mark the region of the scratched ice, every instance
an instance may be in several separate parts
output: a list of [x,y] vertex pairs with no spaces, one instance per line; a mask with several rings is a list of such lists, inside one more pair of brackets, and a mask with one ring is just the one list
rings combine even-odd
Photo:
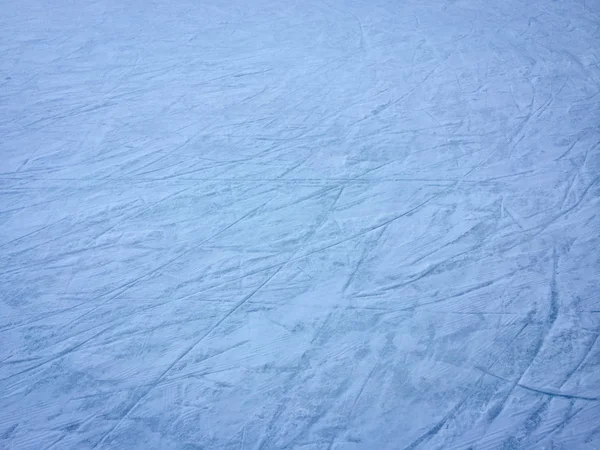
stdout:
[[600,442],[600,2],[589,0],[524,1],[422,0],[231,0],[132,1],[0,0],[0,449],[318,449],[599,449]]

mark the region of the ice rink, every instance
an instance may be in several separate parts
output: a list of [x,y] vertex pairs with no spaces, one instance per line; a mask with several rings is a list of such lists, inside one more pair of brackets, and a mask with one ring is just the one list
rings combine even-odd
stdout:
[[324,0],[180,0],[132,1],[0,0],[0,449],[83,449],[206,450],[599,449],[600,439],[600,0]]

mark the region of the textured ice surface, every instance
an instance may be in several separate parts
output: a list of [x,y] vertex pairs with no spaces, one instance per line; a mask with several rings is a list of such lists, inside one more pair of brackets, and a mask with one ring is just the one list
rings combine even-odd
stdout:
[[183,0],[131,1],[1,0],[0,23],[0,449],[461,449],[600,449],[600,5],[600,1],[352,0]]

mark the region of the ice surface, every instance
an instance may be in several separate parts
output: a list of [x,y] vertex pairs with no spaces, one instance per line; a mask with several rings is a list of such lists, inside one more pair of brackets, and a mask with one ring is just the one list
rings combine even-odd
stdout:
[[351,0],[181,0],[131,1],[1,0],[0,25],[0,449],[530,449],[599,449],[600,443],[600,1]]

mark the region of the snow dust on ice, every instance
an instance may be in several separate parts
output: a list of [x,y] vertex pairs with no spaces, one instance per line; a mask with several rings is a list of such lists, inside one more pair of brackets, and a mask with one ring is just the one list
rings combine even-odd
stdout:
[[600,2],[589,0],[405,0],[232,0],[115,1],[0,0],[0,448],[5,449],[599,449],[600,442]]

